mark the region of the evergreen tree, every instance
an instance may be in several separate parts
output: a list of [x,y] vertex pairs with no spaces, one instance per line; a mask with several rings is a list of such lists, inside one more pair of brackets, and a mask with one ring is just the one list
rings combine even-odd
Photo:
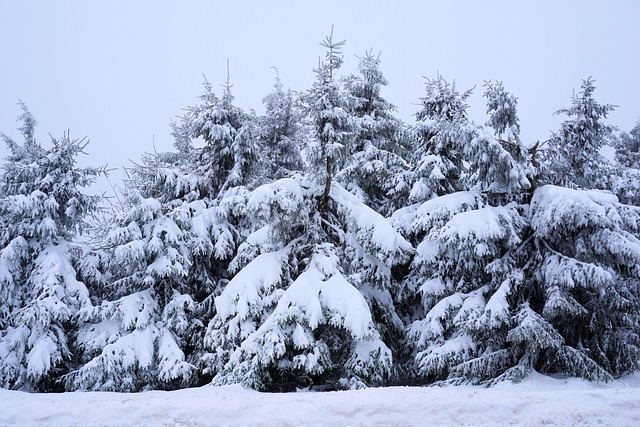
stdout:
[[515,143],[520,143],[520,128],[519,119],[517,113],[517,98],[506,91],[501,82],[493,83],[489,81],[484,84],[486,89],[484,95],[487,100],[487,111],[489,118],[487,125],[493,128],[497,139]]
[[435,79],[426,79],[426,95],[422,100],[422,108],[416,115],[418,122],[414,130],[415,145],[412,158],[414,173],[410,195],[410,201],[419,202],[438,196],[458,191],[462,189],[458,184],[464,167],[461,157],[462,153],[455,145],[459,142],[460,123],[468,121],[466,110],[469,106],[464,102],[471,95],[471,90],[467,91],[462,94],[456,91],[455,84],[448,84],[441,75]]
[[233,97],[230,84],[227,79],[221,99],[216,95],[210,83],[205,81],[205,94],[200,97],[202,103],[188,108],[181,127],[185,136],[191,139],[200,138],[204,141],[205,145],[199,153],[199,158],[196,162],[196,172],[203,177],[202,183],[204,187],[200,192],[213,200],[229,189],[241,186],[252,186],[262,170],[259,157],[257,118],[252,114],[247,114],[233,104]]
[[553,134],[549,141],[548,148],[544,153],[546,165],[544,179],[546,183],[573,188],[596,188],[601,189],[608,188],[610,181],[609,176],[611,172],[608,163],[600,153],[600,149],[607,144],[614,128],[604,122],[610,112],[614,110],[614,106],[607,104],[599,104],[593,96],[595,90],[594,81],[590,79],[583,80],[581,90],[578,95],[574,95],[571,107],[559,110],[555,113],[569,116],[569,120],[563,122],[559,131]]
[[[393,215],[393,223],[407,234],[416,247],[416,253],[404,282],[407,293],[404,308],[409,322],[409,344],[414,352],[409,368],[418,381],[451,380],[466,376],[463,366],[481,354],[499,349],[498,341],[503,332],[486,318],[511,319],[512,313],[505,299],[509,289],[522,279],[522,273],[518,271],[517,255],[526,224],[523,207],[519,203],[520,193],[529,188],[526,165],[516,161],[507,149],[510,144],[503,144],[467,118],[465,100],[469,92],[460,95],[453,86],[440,78],[427,81],[427,97],[423,99],[423,109],[418,113],[416,163],[416,181],[412,190],[414,200],[427,200],[399,210]],[[510,120],[512,142],[522,153],[517,136],[517,117],[513,109],[510,117],[497,117],[502,113],[494,109],[496,94],[490,90],[488,102],[494,125]]]
[[76,158],[88,143],[83,139],[71,139],[67,133],[60,139],[52,139],[52,148],[44,149],[35,139],[35,120],[24,104],[20,104],[24,113],[20,116],[24,141],[21,145],[4,134],[2,136],[10,151],[0,183],[0,216],[2,223],[0,238],[0,337],[0,386],[8,388],[48,391],[56,388],[55,382],[73,361],[74,331],[76,327],[74,317],[78,310],[91,306],[87,287],[77,279],[75,252],[72,241],[82,228],[85,217],[96,210],[99,197],[83,194],[81,189],[90,185],[105,169],[76,167]]
[[516,161],[524,166],[527,166],[530,182],[535,174],[529,155],[521,141],[520,136],[520,128],[519,119],[517,111],[517,98],[505,90],[501,82],[494,83],[489,81],[484,84],[486,89],[484,95],[487,100],[487,111],[489,118],[487,125],[493,128],[495,136]]
[[308,146],[308,158],[313,173],[326,185],[321,198],[320,211],[323,211],[327,204],[334,174],[343,167],[349,158],[351,151],[350,145],[353,140],[353,117],[348,113],[352,104],[352,99],[342,90],[338,81],[334,74],[344,62],[340,52],[345,41],[333,42],[333,31],[320,45],[326,48],[325,61],[320,61],[316,72],[316,80],[309,91],[302,96],[305,110],[311,121],[315,138]]
[[424,203],[398,211],[394,216],[394,222],[416,242],[416,254],[405,282],[407,289],[415,294],[418,303],[408,315],[413,321],[409,328],[409,342],[414,350],[413,361],[410,368],[420,382],[451,379],[461,376],[457,372],[466,362],[486,352],[499,349],[502,332],[495,324],[510,319],[510,308],[505,299],[511,288],[523,278],[514,259],[522,240],[523,231],[526,224],[520,207],[513,201],[504,206],[488,206],[481,192],[475,191],[463,191],[435,198]]
[[199,157],[180,127],[174,125],[177,152],[145,155],[142,163],[130,170],[125,206],[114,214],[110,231],[101,244],[110,253],[107,268],[109,279],[104,282],[106,297],[99,306],[80,311],[79,317],[84,323],[78,338],[84,350],[84,366],[67,376],[68,388],[98,390],[135,391],[147,388],[169,389],[197,383],[197,366],[200,356],[204,323],[212,314],[212,299],[225,283],[227,261],[235,250],[237,234],[224,208],[201,193],[207,186],[201,177],[193,173],[193,161]]
[[630,168],[640,169],[640,120],[638,120],[633,129],[629,132],[621,132],[619,137],[615,146],[616,150],[616,160],[623,165]]
[[350,112],[355,118],[354,122],[355,126],[352,160],[337,178],[346,188],[360,196],[367,205],[384,214],[389,214],[402,204],[408,195],[410,175],[408,162],[402,157],[408,149],[402,123],[392,115],[397,108],[381,96],[381,88],[388,83],[386,79],[379,68],[380,58],[368,52],[359,60],[359,75],[348,76],[345,80],[345,87],[354,103]]
[[401,331],[402,325],[394,310],[390,291],[394,285],[391,267],[407,262],[411,247],[384,219],[339,185],[333,178],[349,160],[352,126],[348,97],[334,80],[334,73],[341,61],[337,49],[342,45],[328,37],[322,45],[327,48],[326,62],[321,63],[316,71],[318,80],[304,97],[306,111],[313,124],[314,133],[309,158],[311,172],[304,175],[295,175],[259,187],[250,193],[246,206],[247,218],[252,220],[252,232],[241,246],[231,266],[237,272],[216,301],[217,312],[208,329],[206,340],[211,353],[204,359],[217,384],[240,383],[259,389],[288,389],[313,383],[327,387],[352,388],[386,383],[391,378],[394,368],[392,352],[384,341],[373,313],[377,301],[391,306],[379,309],[392,319],[388,322]]
[[496,193],[515,194],[531,186],[521,163],[515,160],[502,144],[482,128],[469,121],[467,116],[465,100],[470,94],[470,90],[461,95],[455,88],[455,84],[449,84],[440,76],[433,80],[427,79],[427,96],[422,99],[423,109],[416,115],[418,122],[415,128],[415,140],[416,146],[413,157],[414,175],[410,197],[410,201],[419,202],[458,191],[475,190]]
[[638,369],[640,346],[639,312],[640,282],[638,239],[638,210],[619,203],[614,195],[597,191],[583,191],[545,185],[537,190],[531,202],[530,222],[533,233],[534,252],[527,266],[525,287],[531,306],[561,337],[553,347],[539,348],[530,357],[530,366],[544,372],[560,372],[593,380],[607,380]]
[[618,163],[618,176],[614,179],[613,188],[615,193],[623,203],[632,204],[636,206],[640,206],[640,121],[638,121],[634,127],[629,133],[623,132],[620,135],[615,144],[616,151],[615,158]]
[[269,169],[268,175],[277,179],[284,177],[293,172],[302,170],[303,162],[300,150],[304,140],[304,130],[301,124],[301,114],[295,104],[291,90],[285,91],[284,86],[277,75],[273,91],[262,100],[266,109],[265,116],[260,119],[260,137],[263,141],[262,149],[267,158],[266,163]]
[[160,156],[146,155],[142,164],[131,170],[125,209],[121,212],[115,212],[110,231],[102,245],[111,253],[108,268],[111,277],[107,285],[107,299],[80,312],[79,317],[84,323],[78,337],[84,352],[84,366],[67,377],[68,388],[110,391],[136,391],[146,387],[163,387],[163,381],[168,382],[180,378],[187,384],[193,368],[186,364],[175,335],[161,320],[164,311],[168,311],[179,300],[185,308],[193,310],[193,302],[186,292],[186,282],[190,261],[186,239],[190,210],[184,205],[180,217],[177,208],[182,201],[170,196],[167,201],[166,185],[173,191],[184,189],[191,193],[196,185],[166,167],[162,168],[155,162]]
[[[371,301],[383,300],[391,305],[391,266],[405,262],[411,247],[390,226],[385,220],[337,184],[333,182],[325,215],[331,215],[327,221],[320,216],[318,205],[324,186],[310,177],[296,176],[261,186],[252,192],[247,203],[247,215],[256,219],[255,230],[240,247],[237,258],[231,263],[238,271],[215,302],[217,310],[208,330],[206,340],[211,353],[205,360],[216,384],[241,383],[259,389],[285,389],[308,385],[308,380],[331,387],[349,388],[386,383],[391,377],[393,364],[391,351],[383,341],[372,314]],[[396,315],[396,326],[402,325]]]

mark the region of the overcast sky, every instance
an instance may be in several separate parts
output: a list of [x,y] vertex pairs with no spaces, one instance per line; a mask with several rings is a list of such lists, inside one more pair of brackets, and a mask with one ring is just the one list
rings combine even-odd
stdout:
[[[525,144],[546,139],[562,119],[552,113],[570,105],[571,94],[579,89],[582,79],[592,76],[596,81],[598,102],[619,105],[608,122],[628,132],[640,117],[640,24],[640,1],[614,1],[436,1],[177,1],[56,1],[0,0],[0,131],[20,141],[15,120],[20,113],[18,99],[26,103],[38,121],[37,138],[46,147],[49,133],[58,137],[69,128],[72,136],[88,136],[91,141],[82,164],[122,166],[154,147],[163,152],[171,147],[169,122],[185,108],[198,102],[204,75],[211,83],[223,83],[226,78],[226,60],[230,60],[232,89],[238,106],[262,112],[261,100],[271,90],[276,66],[285,85],[300,92],[309,88],[315,76],[312,71],[323,51],[319,43],[335,24],[335,39],[346,39],[344,74],[357,70],[357,56],[370,49],[382,53],[382,69],[390,83],[383,94],[398,107],[398,116],[410,123],[425,89],[423,76],[435,77],[438,72],[462,90],[476,86],[471,102],[471,117],[479,123],[486,122],[482,83],[486,80],[498,80],[519,99],[519,112]],[[0,154],[4,158],[7,152],[3,145]]]

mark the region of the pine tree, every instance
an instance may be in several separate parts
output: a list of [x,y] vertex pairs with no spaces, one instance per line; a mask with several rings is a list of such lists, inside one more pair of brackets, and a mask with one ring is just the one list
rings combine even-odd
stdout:
[[35,139],[35,120],[24,104],[20,104],[24,113],[20,116],[24,141],[21,145],[4,134],[2,136],[10,151],[0,185],[0,216],[2,223],[0,238],[0,347],[0,387],[45,391],[56,389],[55,381],[67,370],[73,359],[75,316],[78,310],[91,306],[88,291],[84,284],[77,280],[75,249],[72,241],[82,228],[85,217],[95,211],[100,197],[83,194],[81,189],[90,185],[105,169],[76,167],[76,157],[82,153],[87,141],[83,139],[71,139],[67,133],[60,139],[52,138],[52,148],[44,149]]
[[458,191],[462,189],[458,184],[464,167],[459,149],[455,146],[459,139],[458,133],[461,122],[466,122],[468,105],[464,102],[471,95],[471,89],[461,94],[456,90],[455,84],[449,84],[441,75],[434,79],[426,79],[426,95],[422,100],[422,108],[416,115],[418,122],[414,130],[415,145],[412,158],[414,173],[410,195],[410,201],[419,202],[438,196]]
[[623,165],[630,168],[640,169],[640,120],[638,120],[633,129],[629,132],[621,132],[616,145],[616,160]]
[[238,255],[231,265],[238,271],[216,301],[216,314],[209,326],[206,339],[211,353],[205,360],[216,384],[241,383],[259,389],[277,389],[308,385],[308,378],[312,378],[314,383],[343,388],[382,384],[391,376],[393,367],[391,351],[383,341],[372,316],[370,302],[376,297],[390,303],[391,266],[407,261],[410,246],[390,226],[385,220],[336,183],[332,184],[326,215],[331,214],[330,224],[319,215],[318,198],[324,188],[311,177],[295,176],[261,186],[252,192],[247,203],[247,215],[256,219],[255,230],[240,247]]
[[[522,272],[518,270],[517,256],[526,225],[519,194],[530,187],[526,164],[516,161],[504,144],[467,119],[465,100],[469,92],[460,95],[453,86],[440,77],[427,82],[427,93],[416,129],[418,148],[415,158],[416,178],[411,197],[420,202],[395,212],[392,219],[395,226],[406,233],[417,249],[404,283],[406,288],[404,310],[409,322],[409,344],[414,351],[408,368],[419,382],[448,380],[454,382],[492,378],[500,373],[470,374],[463,368],[479,355],[501,349],[501,323],[512,318],[514,310],[505,299],[512,287],[522,280]],[[489,111],[495,124],[510,120],[512,144],[517,147],[516,153],[522,153],[517,136],[517,117],[513,108],[511,118],[497,116],[503,113],[494,110],[495,93],[488,95]]]
[[[405,282],[408,289],[416,295],[418,305],[408,314],[413,321],[409,329],[409,343],[415,349],[411,369],[420,381],[444,380],[458,377],[457,371],[462,365],[490,348],[499,349],[494,341],[501,335],[497,324],[510,318],[510,308],[504,297],[521,278],[512,259],[520,244],[525,224],[521,210],[515,201],[503,206],[488,206],[482,194],[477,191],[464,191],[438,197],[416,206],[398,211],[394,217],[395,224],[404,229],[416,243],[416,254]],[[489,322],[482,321],[487,315]]]
[[[173,191],[186,189],[191,193],[196,185],[168,168],[153,162],[161,156],[148,156],[129,173],[131,177],[123,211],[114,213],[110,231],[103,244],[110,253],[109,268],[110,280],[106,285],[108,298],[99,304],[80,311],[79,316],[84,324],[78,336],[84,353],[84,366],[67,377],[67,386],[72,389],[81,389],[115,391],[136,391],[146,387],[162,387],[162,379],[170,381],[180,377],[187,383],[193,369],[185,363],[176,338],[161,320],[164,311],[169,309],[176,299],[184,301],[184,305],[193,309],[193,301],[185,294],[186,282],[190,262],[185,235],[189,213],[187,206],[182,210],[187,215],[178,216],[176,202],[181,203],[172,197],[165,199],[167,186]],[[156,360],[166,360],[164,367],[157,365]],[[172,378],[166,371],[180,371]],[[167,369],[156,371],[156,366]],[[158,345],[161,339],[164,345]]]
[[489,81],[484,84],[486,89],[484,95],[487,100],[487,111],[489,118],[487,125],[493,128],[496,136],[498,139],[516,143],[520,143],[520,128],[519,119],[517,113],[517,98],[506,91],[501,82],[493,83]]
[[345,165],[351,151],[349,146],[352,141],[353,119],[349,112],[352,101],[342,89],[334,74],[344,62],[340,52],[345,41],[333,42],[333,28],[331,33],[320,45],[326,48],[325,61],[321,61],[315,71],[316,75],[316,80],[310,90],[302,96],[305,110],[311,121],[315,138],[309,145],[308,159],[313,172],[320,180],[324,181],[325,188],[321,198],[320,211],[324,210],[327,204],[334,174]]

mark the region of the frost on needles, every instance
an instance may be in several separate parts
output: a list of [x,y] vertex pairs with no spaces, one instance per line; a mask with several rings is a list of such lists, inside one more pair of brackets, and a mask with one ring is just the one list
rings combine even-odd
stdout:
[[[20,116],[22,143],[2,134],[9,149],[0,184],[0,387],[33,391],[83,390],[130,391],[239,383],[259,390],[344,389],[400,384],[492,384],[505,380],[517,381],[533,371],[607,381],[640,368],[640,209],[638,205],[638,127],[617,136],[605,119],[613,107],[596,102],[594,80],[586,79],[569,107],[558,111],[567,118],[545,142],[521,141],[516,98],[498,82],[484,82],[488,119],[485,125],[474,123],[467,114],[469,90],[461,92],[441,76],[426,80],[415,122],[407,124],[395,117],[395,107],[380,93],[388,83],[381,70],[380,56],[368,51],[360,57],[357,74],[340,75],[343,44],[330,35],[321,44],[326,51],[315,69],[315,82],[299,94],[286,89],[278,74],[261,116],[236,106],[229,80],[218,90],[206,81],[202,97],[171,125],[175,144],[171,152],[146,154],[131,166],[116,202],[95,217],[100,200],[86,190],[104,168],[79,168],[75,162],[87,142],[64,136],[45,147],[35,140],[35,120],[23,104]],[[599,153],[607,143],[616,147],[616,158],[610,162]]]

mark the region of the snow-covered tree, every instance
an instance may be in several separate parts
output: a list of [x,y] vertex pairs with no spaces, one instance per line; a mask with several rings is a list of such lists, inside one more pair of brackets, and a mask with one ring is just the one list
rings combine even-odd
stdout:
[[262,149],[267,158],[266,163],[269,170],[269,176],[279,179],[293,172],[302,170],[303,164],[301,153],[304,136],[304,130],[301,124],[301,114],[298,109],[291,91],[285,89],[278,75],[273,89],[274,90],[263,99],[266,111],[260,122],[260,136],[263,141]]
[[417,202],[425,201],[433,197],[460,191],[459,181],[464,167],[460,150],[455,148],[459,141],[459,124],[468,120],[466,110],[468,106],[465,101],[471,94],[470,90],[460,94],[455,87],[455,83],[449,84],[441,75],[435,79],[426,79],[426,96],[421,99],[422,109],[415,115],[418,121],[414,130],[414,148],[412,158],[414,173],[410,195],[410,200]]
[[617,161],[623,165],[630,168],[640,169],[640,119],[630,132],[621,132],[619,137],[615,146],[616,150],[615,156]]
[[353,117],[350,113],[348,98],[334,79],[334,72],[341,62],[337,50],[343,43],[334,43],[329,36],[322,45],[328,49],[326,58],[316,71],[318,79],[311,90],[305,94],[306,111],[313,124],[310,154],[311,171],[260,186],[249,194],[246,204],[246,217],[252,219],[251,233],[241,245],[231,267],[236,273],[220,296],[215,299],[217,312],[208,329],[206,339],[210,353],[203,360],[214,377],[214,384],[241,383],[259,389],[286,389],[313,384],[331,387],[349,388],[383,384],[391,378],[395,367],[392,352],[385,340],[392,334],[380,326],[394,327],[402,334],[402,323],[395,313],[391,292],[396,285],[391,268],[408,261],[412,248],[382,216],[363,204],[360,199],[340,186],[333,177],[349,160]]
[[195,383],[204,322],[212,315],[210,301],[225,283],[226,266],[235,249],[237,236],[224,208],[202,196],[203,177],[193,174],[192,160],[195,156],[188,140],[182,137],[175,141],[178,153],[159,153],[143,156],[143,162],[130,169],[125,205],[113,216],[110,231],[101,244],[111,256],[108,265],[109,280],[105,283],[107,297],[101,304],[80,311],[79,317],[84,323],[78,336],[83,348],[85,365],[66,377],[69,388],[100,390],[134,391],[146,388],[173,388]]
[[335,74],[343,62],[341,51],[344,41],[337,42],[333,41],[333,28],[331,33],[320,45],[326,48],[325,61],[320,61],[316,71],[316,80],[308,91],[301,96],[305,111],[311,121],[314,137],[308,147],[308,161],[312,171],[325,185],[325,189],[321,197],[321,211],[326,207],[334,175],[341,169],[350,158],[352,150],[350,146],[353,142],[353,117],[349,112],[353,102],[352,98],[342,89]]
[[0,182],[0,223],[0,342],[0,387],[46,391],[57,388],[55,382],[67,369],[73,358],[73,334],[76,327],[74,317],[78,310],[91,306],[88,291],[85,285],[77,279],[75,251],[72,241],[81,230],[85,217],[96,210],[99,197],[84,194],[81,189],[90,185],[105,170],[93,168],[78,168],[76,158],[88,143],[83,139],[71,139],[67,133],[60,139],[51,138],[52,147],[46,150],[35,139],[36,122],[24,104],[20,104],[24,113],[20,116],[24,141],[21,145],[3,134],[2,138],[10,150]]
[[613,195],[595,190],[583,191],[545,185],[537,190],[531,203],[530,220],[536,252],[530,262],[525,284],[530,292],[531,305],[562,337],[558,345],[543,350],[538,348],[538,353],[531,363],[537,369],[550,372],[560,372],[593,380],[607,380],[638,369],[640,350],[639,308],[640,296],[640,242],[638,238],[638,221],[640,213],[637,208],[621,205]]
[[632,130],[628,133],[622,132],[615,141],[615,145],[616,151],[615,158],[618,163],[618,174],[614,179],[613,188],[614,192],[619,198],[621,202],[640,206],[640,121],[638,121]]
[[422,99],[423,109],[416,114],[418,122],[415,128],[415,149],[413,157],[414,175],[410,197],[411,201],[420,202],[439,196],[459,191],[474,190],[489,191],[495,193],[515,194],[531,186],[523,165],[512,156],[501,143],[484,129],[470,121],[467,116],[465,99],[470,95],[470,91],[461,94],[456,91],[455,84],[449,84],[440,76],[436,79],[427,79],[427,96]]
[[414,350],[412,372],[422,381],[444,380],[455,376],[455,369],[490,348],[500,332],[484,320],[502,321],[510,317],[509,308],[504,300],[511,287],[523,277],[515,268],[512,253],[517,251],[525,225],[521,210],[514,201],[504,206],[489,206],[479,191],[465,191],[438,197],[421,204],[399,210],[394,216],[394,222],[417,242],[416,254],[405,282],[408,290],[418,296],[418,304],[410,315],[414,320],[409,329],[409,341]]
[[205,92],[200,98],[202,103],[188,108],[181,126],[182,134],[191,139],[201,138],[205,144],[199,152],[199,158],[196,162],[196,172],[205,179],[201,180],[204,186],[201,192],[210,198],[214,199],[229,189],[240,186],[253,186],[262,169],[259,155],[260,151],[258,146],[259,138],[257,119],[254,114],[247,114],[233,104],[233,98],[230,82],[225,83],[221,99],[216,95],[210,83],[205,81]]
[[351,75],[344,80],[346,89],[354,101],[350,112],[355,116],[354,123],[355,127],[352,160],[343,171],[336,177],[345,187],[362,198],[367,205],[384,214],[388,214],[401,205],[407,198],[410,187],[410,177],[409,164],[403,157],[408,149],[402,122],[392,115],[397,108],[382,97],[380,89],[388,83],[380,69],[380,58],[368,52],[359,60],[359,75]]
[[520,142],[520,126],[517,111],[517,98],[504,89],[502,82],[494,82],[489,81],[484,84],[486,89],[484,95],[487,100],[487,112],[489,115],[489,120],[486,124],[494,129],[496,137],[502,140],[518,143]]
[[[487,125],[493,128],[495,137],[500,141],[503,146],[512,156],[515,160],[524,166],[531,162],[529,158],[529,154],[520,140],[520,127],[517,106],[517,98],[504,89],[502,82],[493,82],[489,81],[484,84],[486,89],[483,96],[487,99],[487,113],[489,117]],[[528,171],[531,176],[530,179],[537,173],[529,164]]]
[[317,384],[345,388],[386,383],[392,373],[393,365],[391,350],[383,341],[372,314],[371,300],[383,300],[392,305],[390,292],[392,280],[391,266],[407,261],[411,246],[391,228],[387,221],[334,182],[329,193],[329,203],[324,212],[331,222],[320,215],[318,204],[325,187],[313,178],[299,175],[259,187],[250,194],[247,204],[247,213],[257,220],[256,229],[241,246],[237,257],[232,264],[239,270],[215,302],[217,311],[207,333],[207,342],[211,353],[206,359],[216,384],[241,383],[258,389],[273,389],[308,385],[308,378]]
[[564,114],[570,118],[563,122],[559,131],[553,134],[544,153],[545,167],[543,173],[545,183],[574,188],[582,188],[586,189],[595,188],[601,189],[608,188],[610,184],[610,166],[606,159],[600,154],[600,149],[607,144],[614,128],[604,122],[609,113],[614,110],[614,106],[607,104],[598,104],[593,95],[595,88],[594,81],[590,79],[583,80],[580,93],[573,96],[571,107],[559,110],[555,114]]
[[[455,379],[460,366],[489,349],[502,333],[484,320],[499,308],[504,311],[496,315],[511,318],[509,306],[502,301],[510,287],[522,279],[515,256],[527,225],[520,195],[530,187],[526,162],[517,161],[512,155],[508,144],[504,144],[483,128],[471,122],[467,117],[465,100],[469,93],[459,94],[452,85],[439,77],[435,80],[427,80],[427,97],[423,98],[423,108],[417,115],[419,121],[416,127],[415,178],[410,198],[419,203],[397,210],[392,217],[393,224],[405,233],[416,247],[416,255],[404,280],[406,294],[403,309],[409,322],[409,344],[413,350],[413,356],[408,368],[418,381]],[[512,112],[512,142],[522,152],[515,132],[517,120]],[[498,122],[493,104],[495,93],[489,96],[489,111]]]

